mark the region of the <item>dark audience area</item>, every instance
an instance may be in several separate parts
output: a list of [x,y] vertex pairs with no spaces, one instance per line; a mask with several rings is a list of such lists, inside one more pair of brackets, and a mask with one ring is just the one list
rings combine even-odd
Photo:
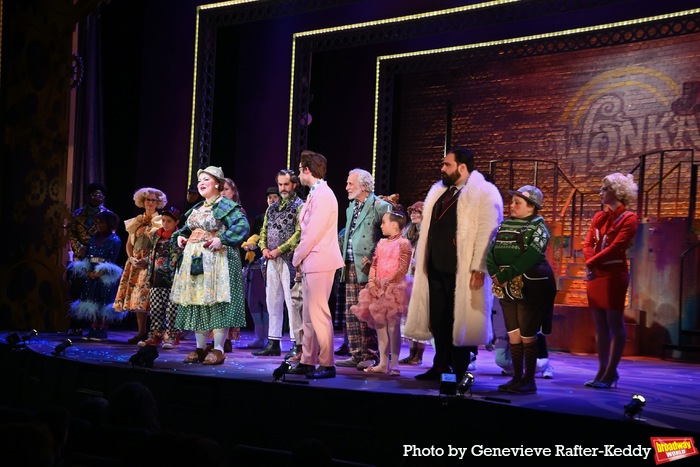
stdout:
[[366,465],[332,458],[330,448],[320,440],[311,438],[301,442],[292,450],[274,449],[212,439],[204,435],[169,430],[161,426],[157,402],[149,389],[140,382],[127,382],[118,387],[108,398],[97,396],[86,397],[77,407],[71,409],[55,405],[39,408],[21,408],[6,404],[0,405],[0,447],[4,465],[25,465],[34,467],[53,466],[121,466],[146,467],[161,464],[203,466],[319,466]]

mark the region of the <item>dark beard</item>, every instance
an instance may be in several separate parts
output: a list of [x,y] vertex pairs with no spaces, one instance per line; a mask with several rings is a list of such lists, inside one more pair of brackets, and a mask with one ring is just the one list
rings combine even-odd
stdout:
[[460,173],[456,172],[450,175],[448,174],[442,174],[442,181],[445,186],[448,187],[452,186],[459,178],[459,174]]

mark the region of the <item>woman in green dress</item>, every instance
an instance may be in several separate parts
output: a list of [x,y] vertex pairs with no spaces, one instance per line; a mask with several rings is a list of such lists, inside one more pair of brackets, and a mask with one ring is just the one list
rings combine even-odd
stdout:
[[[177,328],[195,331],[196,349],[185,358],[184,363],[202,363],[210,365],[222,364],[225,359],[223,347],[230,327],[242,327],[246,325],[245,316],[242,271],[239,250],[240,245],[247,237],[250,229],[248,221],[239,204],[222,196],[225,178],[221,168],[212,166],[198,171],[198,191],[204,199],[186,213],[183,227],[173,235],[173,240],[184,249],[182,263],[174,278],[170,300],[178,304]],[[210,353],[206,351],[207,335],[213,329],[214,345]]]

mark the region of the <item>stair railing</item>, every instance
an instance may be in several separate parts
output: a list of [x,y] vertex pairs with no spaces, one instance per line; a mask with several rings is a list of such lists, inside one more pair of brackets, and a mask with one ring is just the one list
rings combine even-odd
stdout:
[[[536,159],[507,159],[505,160],[490,160],[489,165],[489,174],[492,180],[502,191],[505,200],[509,199],[507,191],[517,189],[520,185],[531,184],[543,189],[546,209],[540,213],[544,217],[550,229],[551,241],[552,264],[558,282],[562,275],[567,276],[565,271],[567,263],[576,261],[576,251],[580,249],[581,238],[584,234],[583,229],[588,228],[584,223],[583,215],[586,195],[577,187],[560,167],[558,163],[553,161]],[[568,245],[566,243],[566,235],[570,235]]]
[[[693,148],[679,148],[648,152],[640,155],[638,164],[629,173],[637,174],[638,184],[637,214],[643,218],[654,217],[658,219],[665,217],[683,217],[680,212],[687,216],[689,229],[693,226],[695,221],[697,198],[697,178],[698,166],[695,162]],[[673,209],[663,205],[664,193],[676,193],[672,198]],[[674,154],[680,154],[672,164],[670,168],[666,168],[669,156]],[[684,185],[689,179],[690,193],[686,199]],[[650,202],[653,194],[656,194],[656,203],[650,206]],[[681,206],[684,201],[688,203],[687,211]],[[654,176],[656,180],[651,180],[649,176]],[[689,166],[689,172],[684,172]],[[670,177],[675,174],[675,180]],[[667,188],[671,183],[671,189]]]

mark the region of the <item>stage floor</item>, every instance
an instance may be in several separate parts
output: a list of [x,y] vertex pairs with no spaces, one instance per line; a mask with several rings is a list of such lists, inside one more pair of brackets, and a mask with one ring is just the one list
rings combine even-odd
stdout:
[[[52,399],[70,398],[70,392],[97,395],[124,379],[135,378],[154,385],[156,380],[165,381],[171,391],[176,380],[186,388],[179,392],[192,391],[196,384],[202,388],[224,388],[232,394],[254,394],[262,400],[273,398],[265,412],[274,414],[276,403],[284,413],[295,401],[306,406],[310,403],[326,404],[339,412],[331,417],[326,406],[314,416],[327,420],[326,429],[344,433],[356,426],[376,423],[375,415],[362,413],[343,415],[342,401],[368,407],[402,411],[402,407],[413,407],[420,412],[415,417],[431,424],[462,412],[474,414],[486,433],[499,427],[490,417],[530,414],[541,423],[551,424],[542,433],[544,445],[548,436],[553,440],[563,436],[562,431],[575,433],[577,420],[586,428],[588,441],[604,444],[613,441],[610,437],[622,430],[646,448],[650,438],[638,435],[639,429],[654,436],[666,436],[671,432],[680,436],[693,436],[700,442],[700,367],[696,364],[641,357],[624,357],[620,366],[620,380],[617,389],[595,389],[582,385],[594,376],[597,366],[596,356],[550,352],[550,361],[554,368],[554,379],[537,378],[537,394],[519,395],[497,392],[497,386],[509,380],[495,363],[495,353],[480,348],[471,395],[446,397],[440,395],[439,383],[416,381],[414,376],[427,370],[433,357],[432,347],[427,346],[421,366],[401,365],[401,376],[367,374],[354,368],[337,368],[337,378],[322,380],[308,380],[302,376],[288,375],[285,383],[273,381],[272,372],[282,361],[282,357],[253,357],[249,349],[241,348],[253,340],[252,332],[244,331],[223,365],[213,366],[181,363],[183,359],[194,347],[194,340],[184,340],[179,349],[165,350],[161,349],[152,369],[132,368],[128,360],[139,348],[125,343],[134,333],[123,331],[110,331],[108,341],[95,342],[72,339],[73,344],[60,356],[53,355],[54,348],[68,337],[64,333],[40,334],[29,341],[24,349],[16,349],[5,353],[32,355],[26,379],[37,383],[22,395],[23,402],[46,390],[46,382],[56,380],[58,385],[71,386],[62,391],[69,395],[57,396],[61,389],[51,389]],[[646,397],[646,406],[635,420],[626,419],[623,408],[635,393]],[[160,404],[178,406],[184,420],[188,408],[179,395],[168,395]],[[512,436],[497,442],[517,446],[532,442],[532,438]],[[292,415],[281,415],[274,425],[278,431],[291,427]],[[252,396],[244,396],[251,399],[251,407],[240,406],[234,411],[244,417],[255,413]],[[397,455],[405,442],[402,437],[391,449],[390,456]],[[101,380],[94,391],[86,389],[92,380]],[[342,343],[342,334],[336,334],[336,348]],[[278,447],[270,437],[265,447]],[[9,332],[0,333],[0,341],[5,342]],[[284,340],[282,356],[291,344]],[[355,451],[342,452],[348,460]],[[402,356],[409,354],[405,343],[402,348]],[[125,374],[118,378],[100,374]],[[340,427],[338,420],[348,423],[349,427]],[[265,419],[258,421],[258,426],[266,427]],[[192,406],[194,416],[202,409]],[[355,460],[365,461],[374,459],[361,457]],[[411,413],[405,413],[406,420],[411,420]],[[427,433],[425,427],[416,433]],[[380,434],[382,427],[374,427]],[[280,440],[286,439],[280,431]]]
[[[497,386],[509,380],[495,363],[495,353],[480,348],[471,395],[465,397],[501,405],[566,414],[617,420],[625,420],[623,408],[635,393],[646,397],[646,405],[635,423],[677,430],[693,435],[700,435],[700,368],[697,364],[667,361],[644,357],[624,357],[620,366],[620,380],[617,389],[595,389],[586,387],[582,384],[594,376],[597,366],[596,356],[554,352],[550,352],[550,361],[554,368],[554,379],[537,378],[537,395],[514,395],[497,391]],[[223,365],[215,366],[182,363],[183,358],[194,348],[194,340],[184,340],[179,349],[165,350],[161,349],[152,369],[138,369],[143,371],[163,374],[251,381],[273,384],[272,371],[280,365],[283,357],[254,357],[249,349],[240,348],[254,340],[252,334],[244,329],[240,341],[235,342]],[[427,346],[422,366],[401,365],[401,376],[368,374],[353,368],[337,368],[337,378],[323,380],[308,380],[302,376],[287,375],[287,385],[307,384],[311,387],[370,393],[385,393],[432,397],[440,397],[438,383],[416,381],[414,376],[428,369],[433,357],[432,347]],[[107,368],[130,369],[128,360],[139,348],[125,343],[134,333],[123,331],[110,331],[108,341],[94,342],[72,338],[73,345],[60,356],[52,356],[53,348],[68,337],[64,334],[39,334],[28,343],[27,350],[55,359],[71,360]],[[291,345],[285,339],[282,346],[283,356]],[[336,349],[342,341],[342,334],[336,334]],[[405,343],[402,348],[402,356],[408,355],[408,347]],[[0,339],[5,342],[8,332],[0,333]]]

